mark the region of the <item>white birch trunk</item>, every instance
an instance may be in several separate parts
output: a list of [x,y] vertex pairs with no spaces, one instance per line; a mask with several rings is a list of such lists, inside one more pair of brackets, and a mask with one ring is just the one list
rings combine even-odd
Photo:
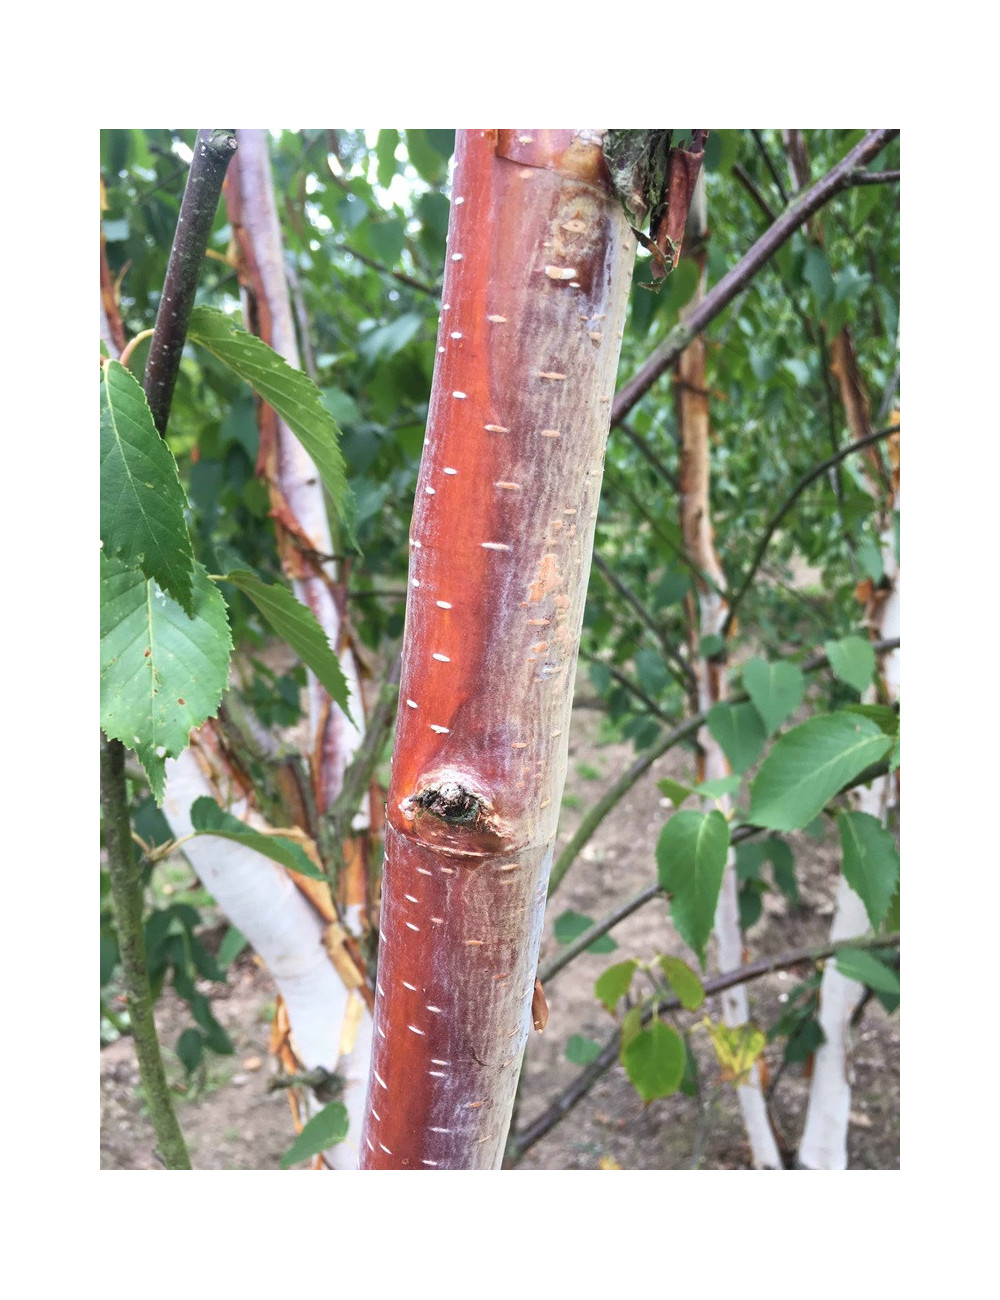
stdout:
[[[826,1039],[816,1053],[803,1133],[798,1150],[798,1162],[801,1168],[845,1170],[848,1162],[847,1146],[853,1077],[851,1059],[850,1022],[863,994],[863,986],[839,973],[833,961],[826,963],[820,989],[819,1023]],[[881,608],[877,628],[882,639],[899,637],[900,583],[892,526],[882,533],[881,548],[884,572],[892,587]],[[859,937],[870,929],[869,920],[862,901],[841,876],[830,937],[832,942]],[[893,775],[878,778],[858,792],[855,801],[859,810],[885,820],[897,786]],[[882,680],[890,702],[899,699],[899,650],[890,653],[882,667]],[[877,696],[873,688],[864,694],[865,702],[875,702]]]

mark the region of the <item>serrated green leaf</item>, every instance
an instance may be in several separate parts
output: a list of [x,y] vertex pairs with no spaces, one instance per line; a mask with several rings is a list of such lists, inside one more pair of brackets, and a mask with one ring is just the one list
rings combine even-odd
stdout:
[[748,820],[753,824],[784,831],[808,826],[834,795],[867,767],[883,757],[893,743],[871,719],[845,713],[835,713],[810,719],[780,737],[764,761],[751,786],[751,804]]
[[678,809],[685,800],[694,794],[693,788],[684,785],[669,778],[663,778],[657,782],[657,787],[673,804]]
[[595,996],[612,1015],[620,999],[627,993],[638,965],[635,960],[630,959],[608,968],[596,981],[594,987]]
[[112,360],[102,369],[100,439],[101,538],[105,552],[140,570],[180,604],[188,614],[192,612],[193,550],[184,514],[186,502],[173,455],[157,431],[142,388],[126,367]]
[[696,973],[682,959],[668,955],[661,955],[658,959],[658,963],[671,987],[686,1010],[695,1010],[700,1006],[705,997],[703,985]]
[[897,973],[870,952],[845,948],[839,951],[835,960],[838,971],[847,978],[868,986],[874,991],[898,996],[900,992],[900,981]]
[[744,701],[739,703],[718,703],[709,710],[706,721],[710,732],[722,748],[735,773],[742,774],[757,760],[767,738],[758,712],[752,703]]
[[860,693],[864,691],[871,682],[876,667],[875,654],[869,641],[857,636],[850,636],[837,641],[828,641],[823,645],[832,671],[836,677]]
[[186,748],[190,731],[215,714],[227,684],[231,641],[224,600],[201,566],[195,564],[193,594],[194,617],[189,618],[180,605],[137,570],[101,553],[101,726],[107,735],[135,750],[146,772],[156,801],[162,806],[166,757],[177,757]]
[[286,422],[315,463],[339,517],[346,520],[348,490],[343,459],[338,444],[339,428],[321,403],[319,391],[306,374],[295,369],[261,340],[239,328],[221,311],[202,306],[193,309],[188,329],[189,340],[202,346],[252,387]]
[[590,1038],[575,1033],[568,1039],[565,1050],[566,1059],[574,1064],[582,1066],[588,1065],[600,1055],[603,1049],[601,1044]]
[[[569,944],[586,932],[594,923],[592,918],[571,910],[566,910],[554,922],[554,933],[558,943]],[[585,952],[601,954],[612,952],[617,949],[618,943],[609,935],[605,934],[597,938],[586,948]]]
[[327,879],[295,840],[277,835],[263,835],[223,809],[209,796],[201,796],[191,806],[190,814],[195,833],[214,835],[241,844],[302,875],[319,880]]
[[697,954],[703,969],[705,964],[705,946],[711,933],[730,842],[729,823],[720,812],[680,811],[671,817],[661,831],[656,850],[659,882],[670,895],[671,918],[680,935]]
[[884,920],[901,876],[899,856],[893,837],[878,818],[863,812],[840,812],[837,817],[842,849],[842,873],[847,882],[864,903],[872,927],[877,930]]
[[805,690],[805,678],[800,669],[794,665],[783,661],[771,663],[758,657],[747,662],[742,671],[743,684],[764,724],[768,735],[773,734],[780,726],[801,704]]
[[284,1169],[308,1159],[344,1140],[349,1130],[349,1117],[343,1102],[335,1101],[327,1105],[307,1122],[294,1142],[281,1158],[280,1167]]
[[623,1053],[622,1062],[636,1090],[645,1102],[669,1095],[677,1091],[684,1076],[686,1055],[683,1042],[675,1030],[655,1019],[648,1027],[639,1031],[631,1040]]
[[350,718],[348,685],[336,655],[331,647],[326,634],[311,610],[296,599],[292,592],[283,587],[265,583],[248,571],[238,570],[225,575],[225,580],[238,587],[257,607],[280,637],[292,647],[330,695],[335,704]]

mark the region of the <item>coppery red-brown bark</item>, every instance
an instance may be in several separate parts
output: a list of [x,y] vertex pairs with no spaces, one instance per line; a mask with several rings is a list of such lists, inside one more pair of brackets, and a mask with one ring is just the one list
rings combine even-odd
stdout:
[[410,581],[396,745],[388,801],[374,1051],[360,1161],[364,1168],[491,1168],[500,1164],[524,1046],[529,1031],[543,911],[565,773],[572,688],[616,368],[635,244],[606,179],[599,132],[461,131],[459,135],[436,369],[412,527]]

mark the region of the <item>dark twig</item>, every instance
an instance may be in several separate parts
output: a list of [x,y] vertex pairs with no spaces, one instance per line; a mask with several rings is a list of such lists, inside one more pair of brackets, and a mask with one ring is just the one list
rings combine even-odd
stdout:
[[143,385],[156,427],[161,434],[165,433],[173,390],[176,380],[201,267],[216,214],[226,171],[238,145],[234,129],[199,130],[166,272],[163,290],[143,380]]
[[801,478],[779,510],[772,518],[756,549],[743,581],[731,600],[721,635],[726,635],[739,605],[753,581],[759,566],[774,533],[804,490],[833,466],[838,464],[849,454],[861,450],[899,431],[898,424],[871,433],[844,446],[837,453],[815,467]]
[[783,184],[780,173],[770,155],[760,130],[752,130],[751,133],[766,167],[785,205],[788,201],[788,195]]
[[440,288],[424,283],[413,278],[404,273],[379,262],[350,245],[342,242],[338,247],[365,265],[383,275],[389,276],[408,287],[436,299],[440,298]]
[[853,178],[859,169],[885,148],[899,133],[896,129],[873,130],[816,184],[796,198],[764,235],[758,239],[736,266],[732,268],[678,326],[671,330],[664,341],[616,395],[612,408],[611,425],[618,425],[664,372],[672,366],[686,346],[718,316],[760,269],[805,221],[837,194],[856,183]]
[[[618,1059],[621,1045],[621,1031],[617,1030],[607,1040],[599,1056],[579,1073],[577,1077],[537,1118],[508,1140],[507,1161],[514,1165],[527,1150],[543,1137],[565,1117]],[[847,949],[873,949],[899,946],[899,933],[826,944],[815,948],[799,948],[751,963],[704,982],[705,996],[709,997],[741,984],[750,982],[767,974],[792,967],[804,962],[817,963]],[[680,999],[671,996],[658,1002],[643,1014],[643,1024],[664,1013],[681,1009]]]
[[676,680],[688,690],[696,689],[696,683],[693,671],[684,661],[670,643],[668,636],[633,592],[613,571],[600,555],[595,552],[593,558],[593,567],[602,577],[633,610],[655,638],[663,651],[667,664]]
[[900,170],[874,171],[869,171],[863,168],[858,168],[852,174],[850,180],[852,186],[889,184],[900,183]]
[[168,1169],[191,1169],[191,1162],[172,1103],[153,1015],[153,1001],[146,956],[143,921],[144,894],[141,871],[133,850],[124,771],[124,748],[119,741],[110,741],[101,734],[101,804],[114,916],[123,970],[126,1003],[145,1099],[164,1163]]

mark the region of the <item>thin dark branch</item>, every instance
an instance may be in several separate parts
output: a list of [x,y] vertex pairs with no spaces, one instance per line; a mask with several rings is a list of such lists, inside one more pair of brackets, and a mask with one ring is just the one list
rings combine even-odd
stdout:
[[858,168],[851,174],[850,184],[854,186],[888,184],[900,183],[900,171],[869,171],[863,168]]
[[667,664],[676,680],[688,690],[696,689],[696,681],[693,672],[671,645],[668,636],[633,592],[613,571],[600,555],[595,552],[593,558],[593,567],[601,576],[633,610],[655,638],[663,651]]
[[124,747],[120,742],[101,737],[101,805],[113,909],[122,965],[129,1021],[146,1102],[164,1163],[168,1169],[191,1169],[191,1162],[173,1107],[153,1015],[153,1000],[146,956],[143,920],[144,895],[141,871],[133,850],[124,768]]
[[189,320],[194,304],[199,274],[216,214],[226,171],[237,147],[236,131],[227,129],[209,130],[199,130],[187,182],[182,200],[143,380],[143,385],[155,425],[161,434],[165,433],[173,390],[178,372]]
[[628,438],[661,479],[667,483],[675,491],[679,491],[679,481],[677,475],[669,469],[648,444],[646,440],[629,425],[622,422],[618,427],[623,434]]
[[772,159],[763,139],[762,133],[758,129],[751,132],[759,152],[784,204],[788,204],[788,195],[783,184],[780,173]]
[[389,276],[408,287],[436,299],[440,298],[440,288],[429,285],[415,279],[400,271],[380,263],[352,246],[342,242],[338,247],[352,256],[363,264],[384,275]]
[[675,327],[630,380],[617,393],[612,407],[611,424],[618,425],[662,374],[672,366],[686,346],[718,316],[760,269],[805,221],[837,194],[855,183],[852,178],[857,170],[881,152],[899,133],[893,129],[873,130],[816,184],[796,198],[764,235],[758,239],[743,258],[721,279],[682,323]]
[[365,737],[345,771],[341,790],[329,811],[328,816],[334,827],[335,837],[339,828],[349,826],[368,788],[395,719],[401,669],[401,655],[397,652],[394,656],[393,667],[381,685],[379,697],[366,724]]
[[726,635],[737,610],[752,582],[772,536],[804,490],[848,455],[875,443],[898,431],[899,425],[893,425],[860,438],[841,448],[837,453],[815,467],[799,480],[789,496],[769,524],[756,549],[744,579],[732,599],[721,634]]
[[[607,1040],[599,1056],[579,1073],[577,1077],[536,1119],[507,1141],[507,1162],[515,1163],[569,1113],[618,1059],[621,1045],[621,1031],[617,1030]],[[774,972],[808,962],[815,964],[847,949],[888,948],[898,946],[900,937],[898,933],[827,944],[813,948],[798,948],[738,968],[704,982],[704,991],[708,997]],[[646,1024],[656,1016],[681,1009],[680,1000],[674,996],[660,1001],[644,1013],[641,1023]]]
[[777,220],[778,215],[761,192],[752,178],[740,162],[735,162],[732,169],[733,173],[748,192],[769,221],[773,222]]

